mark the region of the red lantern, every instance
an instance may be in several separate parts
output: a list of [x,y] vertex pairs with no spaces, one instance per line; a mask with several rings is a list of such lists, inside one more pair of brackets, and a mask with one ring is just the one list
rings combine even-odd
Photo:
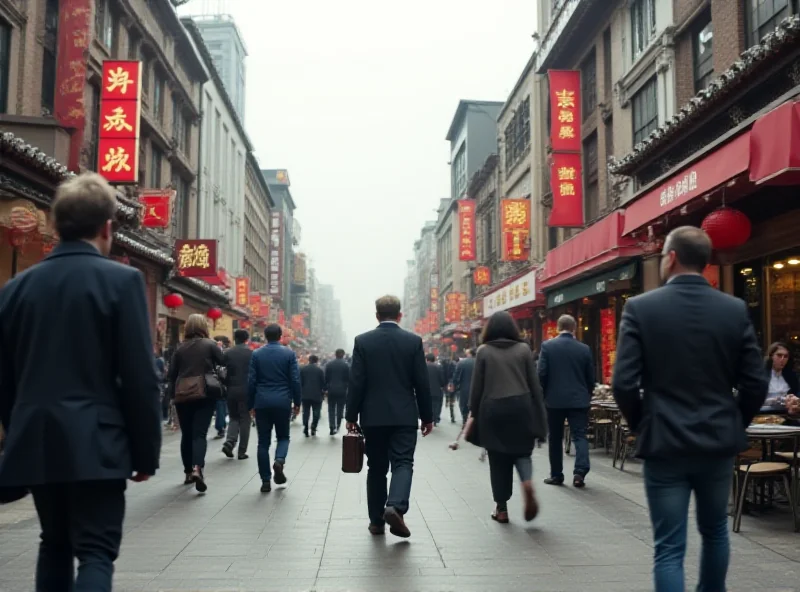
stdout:
[[220,308],[213,307],[208,309],[207,313],[207,317],[212,320],[215,321],[219,320],[223,314]]
[[450,350],[451,352],[455,352],[458,350],[458,346],[456,344],[452,344],[451,346],[450,344]]
[[166,294],[163,298],[163,302],[166,307],[170,309],[175,309],[183,305],[184,301],[183,297],[179,294],[175,293]]
[[709,236],[715,250],[725,250],[737,248],[747,242],[750,237],[752,228],[751,223],[747,216],[738,210],[727,207],[722,207],[710,213],[703,221],[701,227]]

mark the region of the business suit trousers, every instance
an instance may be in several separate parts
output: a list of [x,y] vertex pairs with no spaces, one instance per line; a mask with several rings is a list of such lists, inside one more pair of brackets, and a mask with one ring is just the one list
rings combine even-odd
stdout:
[[328,415],[330,430],[333,431],[337,431],[340,429],[344,414],[346,398],[345,397],[337,396],[331,396],[329,393],[328,398]]
[[204,467],[207,448],[207,435],[216,406],[216,401],[212,399],[203,399],[176,404],[176,410],[181,430],[181,455],[185,472],[191,472],[194,466]]
[[589,413],[589,408],[547,408],[548,422],[548,432],[549,456],[552,478],[563,478],[563,443],[564,425],[565,419],[569,425],[571,437],[575,445],[575,455],[574,474],[584,476],[590,471],[589,448],[587,436]]
[[[414,426],[386,426],[384,427],[363,427],[365,439],[365,451],[368,463],[367,486],[368,511],[371,524],[382,525],[385,507],[393,507],[402,515],[408,512],[412,482],[414,457],[418,428]],[[387,475],[391,467],[392,478],[387,491]]]
[[289,407],[271,407],[267,408],[256,409],[256,426],[259,439],[257,453],[258,468],[262,482],[269,482],[271,478],[270,448],[273,426],[275,430],[277,442],[275,453],[275,462],[284,463],[289,451],[290,433],[290,419],[293,413]]
[[248,447],[251,424],[250,416],[246,400],[241,397],[229,397],[227,401],[229,420],[226,443],[232,450],[239,442],[238,453],[240,455],[245,454]]
[[432,394],[431,399],[432,403],[432,407],[434,418],[434,423],[436,424],[440,423],[441,419],[441,414],[443,406],[444,398],[440,392],[439,394]]
[[312,431],[316,431],[321,417],[321,408],[322,402],[314,400],[302,400],[303,423],[304,429],[307,431],[309,427],[309,420],[312,416],[313,411],[313,417],[311,427]]
[[[107,592],[112,590],[113,564],[119,553],[125,509],[126,480],[107,480],[36,486],[31,489],[41,527],[41,539],[36,571],[36,592]],[[74,558],[78,560],[77,579],[74,573]]]

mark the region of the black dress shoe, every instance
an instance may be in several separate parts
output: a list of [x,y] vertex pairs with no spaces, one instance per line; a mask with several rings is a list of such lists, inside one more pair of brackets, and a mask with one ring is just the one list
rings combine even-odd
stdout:
[[336,434],[336,430],[332,429],[330,431],[330,436],[335,436]]
[[267,493],[271,492],[271,485],[269,481],[264,481],[266,482],[262,482],[262,485],[260,489],[261,493]]
[[545,479],[544,478],[544,483],[550,485],[559,485],[557,486],[563,485],[564,481],[564,477],[550,477]]
[[573,478],[573,486],[577,488],[581,488],[585,487],[585,477],[582,475],[576,474]]
[[233,453],[233,447],[230,443],[226,442],[227,443],[223,444],[222,451],[228,458],[233,458],[234,454]]
[[239,453],[238,456],[238,460],[245,460],[249,458],[249,457],[250,456],[245,453]]
[[185,471],[185,479],[183,484],[186,485],[190,485],[194,483],[194,482],[191,471]]
[[368,528],[368,529],[371,534],[376,536],[385,534],[385,526],[378,524],[373,524],[371,523]]
[[273,465],[273,477],[276,484],[281,485],[286,483],[287,479],[284,472],[284,465],[281,461],[276,461]]
[[309,433],[308,428],[304,428],[303,432],[305,437],[309,437]]

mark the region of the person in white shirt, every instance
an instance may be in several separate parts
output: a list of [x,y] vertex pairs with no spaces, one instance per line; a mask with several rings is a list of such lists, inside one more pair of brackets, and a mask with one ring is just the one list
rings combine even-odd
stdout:
[[765,367],[769,384],[767,398],[764,405],[770,407],[782,407],[786,406],[788,395],[797,395],[799,390],[798,378],[789,363],[790,359],[789,349],[784,343],[776,342],[769,347]]

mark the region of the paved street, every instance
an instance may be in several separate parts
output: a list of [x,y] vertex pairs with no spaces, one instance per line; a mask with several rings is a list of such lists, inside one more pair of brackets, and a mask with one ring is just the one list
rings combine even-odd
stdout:
[[[488,519],[492,508],[487,465],[478,460],[478,450],[468,445],[455,453],[446,448],[458,430],[448,423],[419,444],[412,507],[407,520],[413,537],[407,542],[391,537],[371,537],[366,529],[365,473],[355,476],[340,473],[340,438],[303,439],[299,424],[293,426],[287,488],[261,495],[254,454],[248,461],[229,460],[219,453],[219,441],[210,441],[207,469],[209,492],[202,497],[181,484],[183,477],[178,455],[178,435],[168,434],[165,439],[161,473],[149,483],[129,486],[129,505],[122,554],[117,563],[116,590],[234,592],[363,591],[408,592],[563,591],[649,591],[652,549],[638,465],[630,462],[624,474],[611,468],[610,460],[600,451],[595,452],[586,490],[537,486],[542,508],[539,519],[528,525],[522,521],[518,494],[511,501],[512,524],[503,527]],[[734,534],[731,591],[800,591],[800,536],[791,532],[789,513],[778,510],[762,518],[745,517],[741,534]],[[37,522],[29,499],[0,509],[0,592],[30,591],[36,555]],[[538,449],[534,459],[537,482],[546,475],[546,453]],[[687,567],[692,579],[697,566],[697,538],[693,532]]]

